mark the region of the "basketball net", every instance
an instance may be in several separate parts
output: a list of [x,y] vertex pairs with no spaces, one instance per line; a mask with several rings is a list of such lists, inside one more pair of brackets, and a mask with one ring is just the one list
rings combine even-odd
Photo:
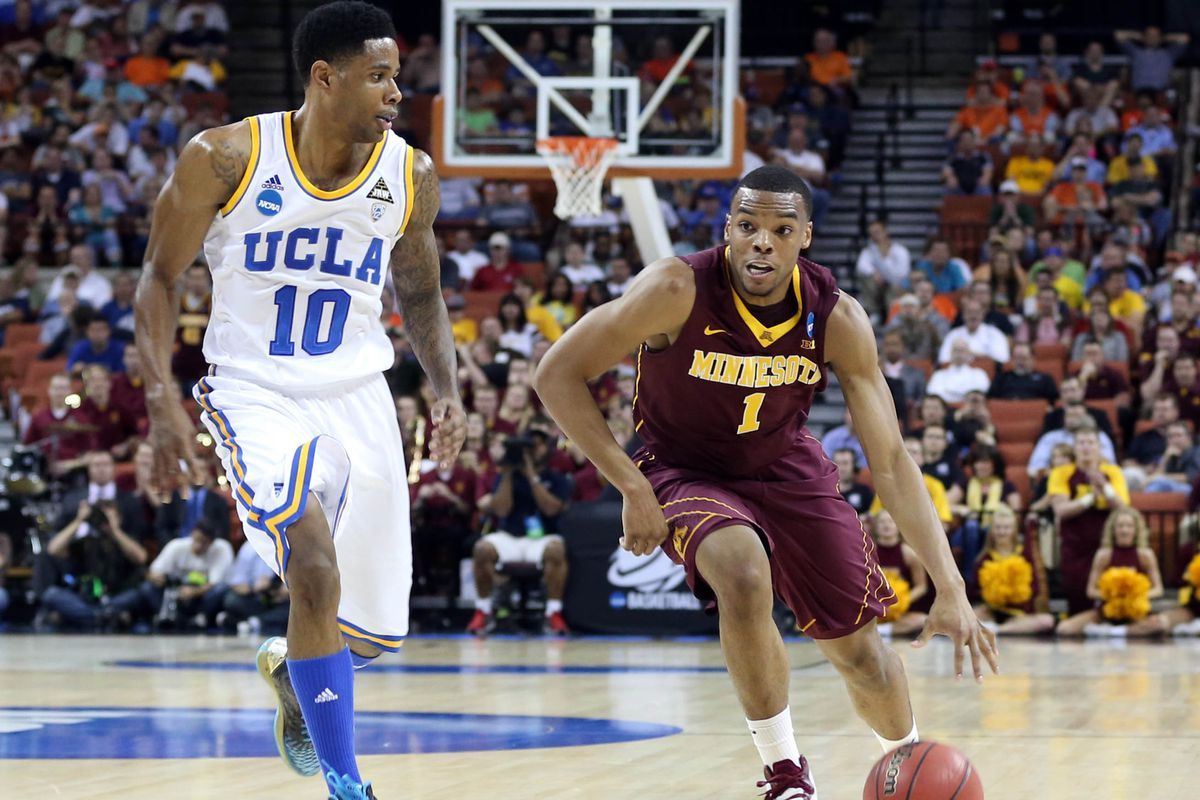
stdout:
[[557,194],[554,212],[560,219],[568,220],[580,216],[598,215],[602,208],[602,185],[608,169],[617,156],[618,141],[614,139],[577,136],[561,136],[542,139],[537,142],[537,151],[547,162],[557,188]]

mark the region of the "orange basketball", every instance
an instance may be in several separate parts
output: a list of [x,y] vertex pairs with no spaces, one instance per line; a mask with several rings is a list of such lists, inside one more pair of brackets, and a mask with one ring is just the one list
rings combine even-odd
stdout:
[[984,794],[979,774],[966,756],[951,746],[934,742],[921,741],[916,743],[902,746],[886,754],[875,764],[868,777],[863,793],[863,800],[983,800]]

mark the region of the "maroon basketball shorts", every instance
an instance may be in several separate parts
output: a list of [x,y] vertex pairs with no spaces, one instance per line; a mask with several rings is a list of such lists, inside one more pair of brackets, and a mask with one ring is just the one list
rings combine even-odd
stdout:
[[696,567],[696,554],[703,540],[727,527],[742,524],[758,532],[769,554],[774,592],[796,615],[798,626],[815,639],[833,639],[848,635],[883,614],[896,598],[876,558],[874,543],[854,511],[837,490],[836,470],[818,447],[801,446],[753,479],[729,479],[707,473],[659,465],[643,451],[635,459],[656,493],[668,523],[669,535],[662,548],[673,561],[686,567],[688,584],[697,598],[715,607],[716,595]]

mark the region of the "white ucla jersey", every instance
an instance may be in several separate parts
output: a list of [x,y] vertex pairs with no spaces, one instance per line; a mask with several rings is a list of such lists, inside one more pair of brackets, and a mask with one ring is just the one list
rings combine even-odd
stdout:
[[233,196],[214,218],[203,247],[213,278],[213,308],[202,351],[210,365],[230,368],[273,387],[311,388],[358,379],[390,368],[395,354],[380,322],[382,290],[393,244],[402,236],[411,213],[414,149],[390,130],[375,147],[362,171],[346,186],[329,192],[318,188],[304,176],[293,148],[290,111],[250,117],[252,151],[248,168]]

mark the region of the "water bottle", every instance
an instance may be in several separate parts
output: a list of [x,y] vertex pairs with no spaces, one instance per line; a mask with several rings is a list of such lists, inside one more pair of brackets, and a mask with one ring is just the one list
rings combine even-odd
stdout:
[[528,515],[524,520],[526,535],[529,539],[540,539],[545,533],[540,517],[536,514]]

